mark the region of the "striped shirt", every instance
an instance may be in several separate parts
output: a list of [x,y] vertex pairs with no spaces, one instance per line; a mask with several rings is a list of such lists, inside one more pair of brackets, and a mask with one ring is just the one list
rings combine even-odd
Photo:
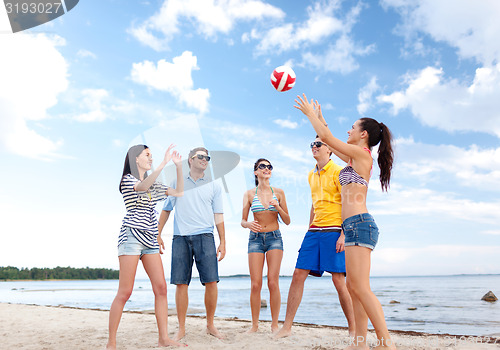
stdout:
[[166,192],[169,187],[159,182],[154,182],[152,186],[146,191],[134,191],[134,185],[140,181],[131,174],[127,174],[123,179],[121,185],[122,194],[127,212],[123,220],[118,241],[118,246],[127,241],[126,231],[126,227],[130,228],[132,233],[136,239],[148,248],[158,248],[159,246],[157,241],[158,229],[157,213],[155,207],[158,202],[167,198]]

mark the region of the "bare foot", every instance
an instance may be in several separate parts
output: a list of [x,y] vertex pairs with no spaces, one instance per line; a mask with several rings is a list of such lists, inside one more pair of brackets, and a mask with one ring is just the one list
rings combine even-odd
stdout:
[[390,338],[388,339],[381,338],[381,339],[377,340],[378,345],[372,349],[377,350],[381,350],[383,349],[388,350],[396,350],[396,348],[394,343]]
[[348,329],[350,339],[351,338],[355,338],[356,336],[355,330],[354,329],[350,330],[352,329]]
[[188,345],[180,343],[172,339],[168,338],[167,339],[161,340],[159,340],[158,345],[160,347],[176,346],[177,347],[185,347]]
[[174,341],[178,341],[182,339],[185,335],[185,329],[183,328],[179,328],[177,333],[176,334],[173,338]]
[[273,335],[273,338],[276,339],[287,337],[291,335],[291,329],[286,329],[282,327],[280,330]]
[[256,333],[258,330],[258,326],[252,326],[248,331],[247,329],[246,333]]
[[277,333],[279,330],[279,326],[277,325],[275,326],[271,325],[271,331],[273,335]]
[[396,350],[396,347],[393,345],[389,345],[385,346],[377,346],[372,349],[375,350],[383,350],[381,349],[388,350]]
[[116,350],[116,344],[112,344],[108,343],[106,347],[107,350]]
[[224,336],[219,332],[215,326],[207,326],[207,333],[219,339],[224,339]]

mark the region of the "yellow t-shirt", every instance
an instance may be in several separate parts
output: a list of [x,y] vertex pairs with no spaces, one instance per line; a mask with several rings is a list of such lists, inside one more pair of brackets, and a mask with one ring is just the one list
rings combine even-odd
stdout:
[[311,225],[320,227],[339,226],[342,224],[341,211],[341,191],[342,187],[339,182],[339,172],[343,168],[330,160],[318,173],[317,167],[309,172],[308,179],[311,188],[312,202],[315,216]]

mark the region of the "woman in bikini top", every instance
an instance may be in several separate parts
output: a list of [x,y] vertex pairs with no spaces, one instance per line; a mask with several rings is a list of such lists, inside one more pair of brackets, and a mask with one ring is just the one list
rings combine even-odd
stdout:
[[[267,278],[270,295],[270,304],[272,320],[271,325],[271,331],[278,331],[278,320],[281,303],[281,298],[279,288],[279,275],[283,251],[283,243],[279,226],[278,216],[286,225],[290,224],[290,218],[287,207],[285,195],[283,190],[275,187],[271,187],[269,182],[272,174],[273,167],[268,160],[261,158],[254,163],[255,188],[247,191],[244,196],[241,226],[250,229],[248,248],[248,257],[251,282],[251,290],[250,301],[252,316],[252,326],[249,332],[257,332],[259,324],[259,316],[261,305],[261,293],[264,262],[266,259],[268,268]],[[248,221],[250,209],[254,217],[254,221]]]
[[[258,196],[258,186],[257,184],[255,191],[255,195],[254,195],[250,209],[252,213],[256,213],[268,211],[273,212],[277,212],[277,210],[275,206],[274,205],[270,205],[266,208],[261,202]],[[274,189],[270,186],[270,188],[272,192],[272,201],[274,201],[279,204],[279,200],[274,193]]]
[[[368,187],[368,181],[366,180],[357,173],[351,165],[350,161],[347,166],[342,169],[339,173],[339,181],[342,186],[345,186],[351,183],[356,183]],[[371,152],[367,147],[362,148],[366,151],[371,155]],[[370,177],[371,175],[371,170],[370,172]]]
[[380,170],[380,181],[383,192],[388,190],[393,162],[392,137],[388,127],[371,118],[364,118],[357,120],[348,132],[347,142],[341,141],[331,133],[321,112],[321,107],[317,101],[308,101],[304,93],[303,97],[297,96],[295,108],[301,110],[308,118],[320,138],[334,153],[348,164],[340,173],[339,180],[342,185],[342,225],[345,236],[345,250],[347,281],[348,288],[353,301],[356,328],[355,335],[356,343],[352,344],[358,348],[368,348],[366,341],[367,337],[367,324],[369,319],[375,329],[379,345],[376,349],[396,349],[388,331],[381,304],[371,290],[369,277],[371,262],[371,251],[375,248],[378,238],[378,228],[373,218],[368,212],[366,205],[366,198],[373,160],[369,149],[380,143],[378,151],[378,163]]

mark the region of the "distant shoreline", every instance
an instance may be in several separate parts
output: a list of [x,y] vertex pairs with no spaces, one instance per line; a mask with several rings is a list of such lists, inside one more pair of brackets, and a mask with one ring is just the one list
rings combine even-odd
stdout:
[[0,279],[0,282],[31,282],[50,281],[102,281],[119,280],[117,279]]
[[[401,275],[390,276],[386,275],[382,276],[370,276],[370,278],[415,278],[438,277],[446,277],[469,276],[471,277],[476,276],[500,276],[500,272],[496,274],[491,273],[487,274],[461,274],[439,275],[409,275],[405,276]],[[49,281],[96,281],[119,280],[111,278],[109,279],[97,278],[99,279],[0,279],[0,282],[26,282]],[[220,276],[221,279],[236,278],[248,278],[251,276],[248,274],[236,274],[234,275]],[[321,277],[314,277],[317,278],[330,278],[330,274],[326,273]],[[280,275],[280,277],[289,278],[294,277],[291,275]],[[193,278],[198,278],[197,276],[193,276]],[[267,278],[267,275],[262,276]]]

